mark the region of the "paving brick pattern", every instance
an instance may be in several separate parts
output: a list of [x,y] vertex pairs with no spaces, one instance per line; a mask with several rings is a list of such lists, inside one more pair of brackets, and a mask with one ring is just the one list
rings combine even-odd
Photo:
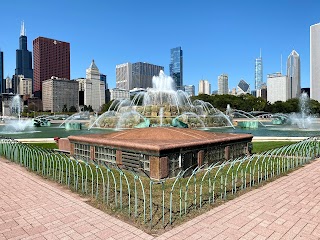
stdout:
[[[265,186],[247,193],[177,227],[156,238],[157,240],[168,239],[297,239],[320,239],[320,161],[318,160],[300,169]],[[78,196],[65,190],[53,183],[48,182],[5,160],[0,160],[0,240],[5,239],[153,239],[153,237],[134,227],[104,213],[88,205]]]
[[140,230],[101,211],[85,203],[83,199],[76,194],[67,191],[55,183],[51,183],[6,160],[0,159],[0,240],[5,239],[75,239],[153,239],[153,237]]

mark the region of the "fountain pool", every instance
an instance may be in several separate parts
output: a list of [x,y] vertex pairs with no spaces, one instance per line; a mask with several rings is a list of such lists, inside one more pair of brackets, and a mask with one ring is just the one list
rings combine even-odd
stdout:
[[[320,123],[320,119],[313,119],[312,128],[304,129],[300,129],[295,126],[289,125],[266,125],[266,127],[260,127],[256,129],[249,129],[237,127],[234,129],[230,127],[214,128],[199,128],[197,129],[212,132],[239,133],[249,133],[255,136],[259,136],[292,137],[309,137],[319,135]],[[107,128],[98,128],[75,130],[67,130],[63,127],[59,127],[59,124],[53,124],[49,127],[27,128],[23,131],[8,131],[8,127],[4,124],[0,126],[0,135],[17,139],[34,138],[43,138],[66,137],[72,135],[80,135],[98,133],[106,133],[110,132],[119,131],[119,130]]]

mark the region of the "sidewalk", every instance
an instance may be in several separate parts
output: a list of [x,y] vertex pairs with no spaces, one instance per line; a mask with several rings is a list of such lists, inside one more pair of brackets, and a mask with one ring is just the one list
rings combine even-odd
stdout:
[[[155,239],[252,239],[320,239],[320,161],[318,160],[302,168],[263,187],[249,192],[179,226],[163,234]],[[0,240],[5,239],[152,239],[153,237],[134,227],[104,213],[86,204],[83,199],[73,193],[66,192],[66,190],[54,183],[49,182],[8,161],[1,159],[0,164]]]

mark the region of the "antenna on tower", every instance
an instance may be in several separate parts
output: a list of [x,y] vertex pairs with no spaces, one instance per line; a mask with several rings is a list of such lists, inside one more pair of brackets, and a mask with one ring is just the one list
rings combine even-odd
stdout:
[[262,55],[261,52],[261,47],[260,49],[260,59]]
[[26,32],[24,24],[24,21],[21,22],[21,27],[20,36],[26,36]]

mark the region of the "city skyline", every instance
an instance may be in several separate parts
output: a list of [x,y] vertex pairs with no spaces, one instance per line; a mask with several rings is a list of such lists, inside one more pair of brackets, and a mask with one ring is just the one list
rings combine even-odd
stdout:
[[[218,89],[216,78],[222,72],[229,74],[229,88],[236,87],[239,80],[243,79],[250,84],[250,88],[254,89],[254,70],[255,60],[259,55],[260,47],[263,53],[263,79],[268,74],[280,71],[280,55],[288,56],[293,49],[300,53],[301,61],[301,87],[310,87],[310,74],[309,29],[311,25],[318,23],[320,19],[316,11],[320,5],[317,1],[308,0],[301,3],[297,1],[278,1],[276,11],[271,3],[262,3],[257,6],[248,1],[241,2],[235,1],[228,1],[221,3],[216,3],[209,1],[182,3],[178,2],[164,1],[156,9],[147,1],[116,3],[105,3],[99,0],[94,6],[94,14],[87,11],[85,4],[69,1],[61,8],[58,0],[56,4],[44,3],[40,6],[37,2],[32,0],[27,2],[15,0],[1,4],[7,10],[2,17],[9,20],[0,22],[0,48],[4,53],[4,77],[13,75],[15,68],[15,51],[17,47],[21,22],[24,21],[27,29],[28,43],[28,50],[33,51],[30,42],[40,36],[70,42],[71,50],[71,79],[85,77],[83,73],[87,67],[87,63],[94,59],[99,63],[101,73],[108,75],[108,83],[110,88],[115,87],[115,65],[125,62],[146,62],[165,67],[165,73],[169,76],[170,49],[180,45],[184,52],[183,66],[184,85],[196,85],[200,79],[208,79],[214,90]],[[171,21],[164,18],[161,13],[166,12],[170,15],[170,8],[177,8],[182,10],[176,13],[179,20],[178,28],[171,28]],[[64,18],[49,18],[43,9],[47,9],[65,16]],[[138,28],[126,27],[129,19],[134,19],[142,24]],[[37,11],[37,16],[25,12],[26,8]],[[120,15],[119,11],[120,7],[124,7],[125,15]],[[100,33],[95,35],[86,35],[90,31],[95,31]],[[294,17],[290,19],[292,12],[302,12]],[[86,18],[78,18],[82,14],[86,14]]]

